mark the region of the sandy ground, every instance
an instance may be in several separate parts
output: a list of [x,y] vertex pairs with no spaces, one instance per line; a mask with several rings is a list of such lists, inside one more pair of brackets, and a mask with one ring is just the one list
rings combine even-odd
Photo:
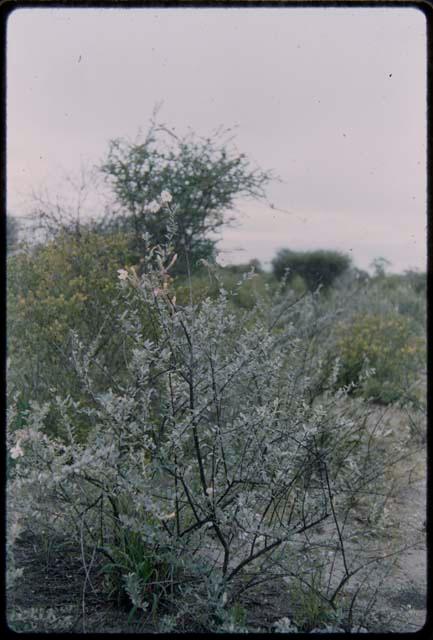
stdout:
[[400,536],[402,541],[413,542],[413,547],[402,554],[392,575],[385,584],[379,600],[380,606],[388,610],[392,622],[390,630],[401,632],[413,632],[422,628],[426,619],[427,567],[425,522],[426,518],[426,483],[425,478],[411,484],[403,491],[396,502],[395,507],[398,511],[401,524]]
[[398,488],[389,506],[391,526],[384,540],[386,546],[410,547],[397,555],[391,571],[383,583],[377,600],[374,630],[394,632],[414,632],[420,630],[426,622],[427,604],[427,560],[426,537],[427,502],[427,462],[425,440],[426,427],[425,420],[421,420],[419,432],[413,443],[406,417],[396,409],[391,411],[387,419],[387,426],[391,427],[395,436],[397,446],[401,447],[402,452],[408,450],[408,458],[397,465],[395,472],[397,476]]

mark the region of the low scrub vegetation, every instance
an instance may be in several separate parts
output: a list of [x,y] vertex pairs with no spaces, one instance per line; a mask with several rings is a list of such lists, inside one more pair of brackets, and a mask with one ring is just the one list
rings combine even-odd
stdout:
[[[176,276],[180,212],[167,192],[159,204],[159,243],[147,236],[139,261],[132,252],[127,231],[81,229],[81,235],[64,231],[40,247],[14,252],[8,261],[8,581],[15,590],[27,576],[19,561],[19,550],[27,538],[44,566],[51,567],[53,557],[79,558],[73,581],[78,582],[78,596],[42,617],[36,603],[26,618],[18,607],[10,611],[9,622],[15,630],[71,630],[79,618],[82,631],[98,629],[86,627],[92,593],[100,592],[129,616],[125,624],[130,630],[183,631],[356,631],[368,625],[372,606],[358,606],[364,592],[374,594],[400,548],[389,543],[386,552],[377,550],[389,525],[387,505],[393,490],[392,471],[402,458],[402,443],[413,443],[423,430],[389,439],[384,417],[389,406],[400,403],[416,421],[422,412],[425,348],[424,303],[418,275],[358,277],[344,257],[321,251],[320,257],[338,265],[317,278],[317,259],[313,271],[293,270],[308,283],[305,288],[262,271],[259,263],[224,268],[204,259],[188,274],[188,257],[182,256],[182,268]],[[274,605],[257,620],[254,602],[270,591]],[[148,160],[148,148],[144,146],[138,161]]]
[[356,381],[365,362],[374,369],[374,374],[357,391],[367,397],[379,402],[387,403],[412,400],[420,400],[419,381],[419,373],[423,368],[425,357],[425,338],[414,331],[410,319],[406,316],[394,312],[385,315],[375,314],[356,315],[349,323],[341,323],[337,329],[338,339],[336,348],[341,358],[341,367],[338,379],[339,384],[349,384]]

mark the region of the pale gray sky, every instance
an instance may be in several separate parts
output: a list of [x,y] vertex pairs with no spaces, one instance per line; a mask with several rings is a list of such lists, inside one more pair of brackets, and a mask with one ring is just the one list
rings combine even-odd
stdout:
[[30,211],[30,191],[45,186],[55,190],[62,172],[77,174],[82,163],[98,163],[104,158],[110,137],[135,137],[140,126],[145,131],[156,103],[164,101],[159,118],[182,134],[190,127],[203,136],[220,126],[236,126],[236,147],[264,169],[274,169],[283,181],[268,187],[269,201],[291,213],[280,213],[263,204],[246,201],[237,203],[242,214],[237,228],[224,231],[220,245],[224,262],[239,262],[255,257],[268,262],[279,248],[307,249],[330,248],[351,252],[356,265],[366,269],[374,258],[382,255],[391,261],[393,272],[412,267],[426,269],[426,29],[424,13],[412,8],[226,8],[120,9],[20,9],[11,14],[8,24],[7,61],[7,141],[8,211],[19,216]]

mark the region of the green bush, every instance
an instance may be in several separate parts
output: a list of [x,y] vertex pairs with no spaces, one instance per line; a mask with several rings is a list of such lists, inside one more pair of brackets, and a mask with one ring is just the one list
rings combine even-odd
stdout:
[[427,291],[427,273],[413,270],[407,270],[404,274],[404,278],[410,285],[417,294],[426,295]]
[[386,304],[411,320],[418,326],[417,331],[421,333],[425,331],[426,321],[426,273],[409,272],[402,274],[391,274],[373,279],[372,285],[372,291],[379,300],[382,307]]
[[[179,276],[175,279],[177,303],[182,304],[188,304],[191,296],[195,304],[208,298],[215,299],[219,297],[221,288],[225,289],[228,293],[230,302],[234,310],[239,309],[253,309],[258,297],[262,297],[267,294],[268,290],[275,290],[276,284],[272,275],[256,270],[254,262],[247,265],[241,265],[222,267],[214,265],[207,269],[201,267],[194,272],[190,278]],[[242,282],[243,286],[238,285]]]
[[[116,330],[116,317],[122,304],[122,298],[117,286],[117,270],[129,263],[128,240],[125,235],[115,234],[102,236],[90,230],[83,230],[80,236],[64,233],[44,245],[9,256],[7,266],[7,350],[9,362],[8,386],[19,394],[21,407],[28,408],[30,400],[44,402],[52,397],[54,393],[69,394],[79,400],[82,391],[76,375],[70,365],[71,351],[71,330],[77,331],[88,346],[98,337],[98,347],[101,357],[99,375],[101,385],[106,385],[113,372],[122,367],[122,356]],[[83,428],[89,422],[83,417]],[[17,419],[22,421],[22,411]],[[55,418],[53,414],[52,421],[54,427]]]
[[248,263],[242,264],[233,264],[225,266],[224,269],[227,272],[237,274],[243,274],[248,272],[254,269],[254,272],[262,274],[263,273],[263,269],[259,260],[257,259],[251,259]]
[[348,270],[351,264],[351,260],[348,255],[335,251],[318,250],[314,251],[298,252],[287,249],[282,249],[277,254],[272,263],[274,275],[280,280],[288,273],[288,281],[295,275],[302,277],[309,289],[314,291],[320,285],[326,288],[330,287],[336,279]]
[[358,392],[377,401],[388,403],[416,397],[416,384],[419,378],[419,374],[425,366],[425,339],[421,336],[414,334],[412,324],[407,317],[394,312],[385,315],[365,313],[354,317],[350,322],[341,322],[337,328],[337,353],[341,359],[341,367],[337,381],[340,386],[356,382],[365,366],[374,369],[374,374],[365,381]]

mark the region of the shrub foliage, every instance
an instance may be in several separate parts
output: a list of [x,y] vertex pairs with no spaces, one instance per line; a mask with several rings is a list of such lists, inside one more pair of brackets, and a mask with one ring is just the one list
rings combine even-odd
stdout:
[[281,249],[272,261],[273,271],[278,280],[281,280],[287,273],[289,281],[294,276],[298,276],[304,279],[307,286],[310,290],[314,290],[320,285],[326,288],[332,285],[336,279],[348,270],[351,264],[351,260],[349,256],[336,251],[327,251],[323,250],[302,252],[293,251],[289,249]]
[[[110,365],[110,380],[102,386],[98,371],[107,369],[106,354],[99,347],[108,337],[101,331],[89,347],[76,330],[69,331],[70,356],[63,371],[73,374],[82,392],[74,397],[65,390],[39,403],[30,398],[24,409],[12,401],[9,408],[10,495],[13,499],[16,522],[48,537],[68,531],[81,551],[87,573],[96,556],[102,557],[113,588],[127,595],[133,612],[160,614],[162,628],[207,630],[240,629],[245,622],[242,597],[259,586],[275,580],[305,607],[294,622],[302,630],[339,621],[344,610],[344,588],[354,575],[369,574],[377,558],[363,552],[363,545],[380,525],[386,502],[386,450],[373,446],[378,430],[368,428],[368,407],[362,399],[348,403],[349,387],[338,385],[338,362],[328,370],[319,342],[335,320],[333,313],[321,314],[318,294],[296,300],[280,288],[269,301],[258,296],[247,308],[235,310],[221,282],[215,296],[178,300],[171,272],[175,266],[176,210],[166,203],[167,244],[148,246],[139,274],[120,257],[114,279],[116,255],[111,249],[106,254],[106,296],[124,301],[118,310],[112,306],[118,344],[125,345],[122,368]],[[71,243],[59,257],[50,245],[42,251],[41,271],[46,260],[64,260],[62,269],[49,269],[47,277],[62,270],[64,279],[59,286],[44,284],[40,272],[37,293],[42,319],[54,305],[61,326],[46,324],[54,340],[64,340],[71,315],[90,289],[70,290],[75,254],[80,249]],[[369,495],[371,516],[356,532],[359,548],[349,547],[351,513]],[[59,427],[54,431],[46,427],[53,410]],[[84,441],[76,427],[84,421],[89,427]],[[377,328],[372,318],[362,321],[373,333]],[[393,324],[393,331],[402,336],[406,328]],[[236,287],[240,288],[255,275],[252,271]],[[316,538],[325,527],[327,540]],[[353,600],[346,612],[353,617]],[[24,288],[19,277],[14,286]],[[19,410],[23,420],[15,422]]]

